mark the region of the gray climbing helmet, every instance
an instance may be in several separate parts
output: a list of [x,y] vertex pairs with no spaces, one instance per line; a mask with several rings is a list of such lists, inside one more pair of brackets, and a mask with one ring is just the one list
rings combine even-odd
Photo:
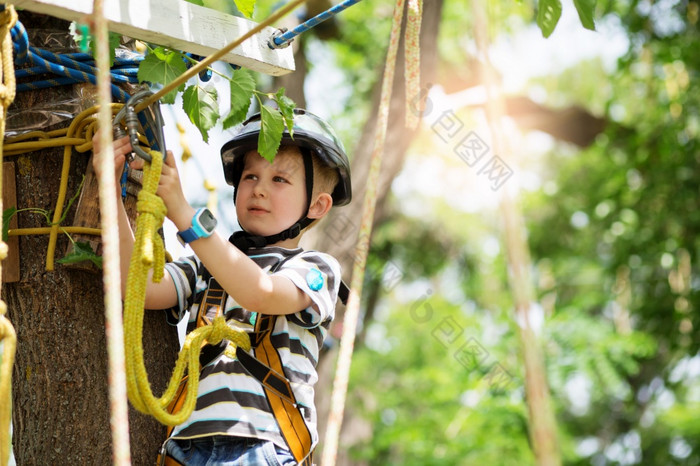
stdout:
[[[295,108],[294,114],[293,137],[285,126],[283,134],[281,144],[297,146],[312,151],[322,163],[335,170],[338,175],[338,182],[334,190],[331,194],[335,206],[347,205],[352,199],[351,188],[350,167],[348,158],[341,142],[330,125],[319,117],[303,109]],[[245,155],[248,151],[257,149],[257,143],[261,125],[261,114],[257,113],[249,118],[237,128],[234,137],[221,147],[221,158],[225,176],[227,183],[237,188],[243,168]]]

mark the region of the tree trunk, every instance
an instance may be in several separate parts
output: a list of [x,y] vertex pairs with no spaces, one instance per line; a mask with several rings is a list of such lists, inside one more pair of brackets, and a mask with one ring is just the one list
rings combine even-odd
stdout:
[[[353,202],[347,206],[332,210],[321,228],[311,230],[304,239],[316,249],[329,253],[338,259],[344,272],[344,280],[349,283],[359,231],[366,185],[376,126],[382,78],[380,73],[374,86],[372,110],[354,149],[351,169],[352,177]],[[406,99],[404,63],[404,46],[399,46],[392,96],[390,103],[390,112],[378,189],[374,223],[380,222],[386,215],[386,201],[392,181],[402,168],[406,153],[416,132],[405,128]],[[437,66],[437,40],[443,0],[424,0],[420,40],[421,80],[421,95],[426,95],[434,80]],[[317,400],[319,431],[322,441],[327,421],[336,358],[338,354],[337,346],[321,357],[318,369]],[[337,465],[358,464],[349,459],[347,452],[352,443],[344,440],[352,438],[361,439],[372,433],[348,432],[348,426],[360,426],[363,430],[370,427],[353,417],[349,409],[344,419]],[[344,309],[341,305],[337,311],[332,331],[335,337],[340,337]],[[412,111],[421,111],[419,102],[411,102]],[[407,22],[404,14],[404,30]]]
[[[71,268],[57,264],[53,272],[45,271],[45,258],[48,242],[48,235],[20,236],[20,282],[3,284],[2,295],[8,306],[8,316],[17,330],[18,340],[13,379],[13,449],[18,465],[77,464],[111,464],[112,455],[107,377],[107,359],[102,276],[94,271]],[[59,186],[63,148],[37,151],[7,159],[16,166],[17,208],[39,208],[54,211]],[[162,392],[172,369],[179,346],[175,329],[165,324],[162,312],[146,313],[144,324],[144,342],[150,379],[156,393]],[[37,113],[30,110],[45,107],[60,112],[69,104],[74,114],[76,100],[84,108],[90,105],[89,99],[81,101],[86,93],[94,93],[92,86],[82,85],[19,93],[10,111],[14,128],[35,126]],[[165,436],[165,429],[154,420],[132,410],[130,412],[130,429],[132,460],[135,465],[153,464],[158,449]],[[71,44],[67,23],[46,16],[20,12],[20,20],[29,29],[31,45],[47,48],[34,33],[39,31],[53,43]],[[67,199],[73,197],[87,168],[88,156],[74,152],[70,170]],[[46,227],[44,216],[28,212],[17,213],[19,228]],[[60,254],[68,248],[69,240],[61,234],[56,249]],[[75,205],[61,225],[72,225]],[[68,126],[69,120],[58,125],[41,127],[45,130]]]

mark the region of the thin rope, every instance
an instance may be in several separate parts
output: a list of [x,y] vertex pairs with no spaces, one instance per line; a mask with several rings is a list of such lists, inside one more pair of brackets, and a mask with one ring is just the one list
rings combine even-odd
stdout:
[[408,10],[405,37],[405,64],[406,120],[406,127],[410,129],[416,129],[420,121],[420,114],[409,103],[415,102],[420,92],[420,34],[423,4],[423,0],[408,0],[407,5]]
[[319,24],[335,16],[351,6],[360,2],[362,0],[345,0],[339,4],[338,4],[297,26],[290,31],[285,32],[279,35],[273,36],[268,43],[268,46],[273,49],[279,48],[283,48],[289,45],[292,40],[297,36],[309,30]]
[[336,460],[339,436],[343,418],[346,395],[355,337],[366,264],[377,197],[377,189],[389,118],[389,112],[404,6],[404,0],[397,0],[394,11],[390,39],[385,66],[378,112],[374,144],[366,186],[359,237],[355,252],[350,292],[343,323],[343,328],[327,426],[321,462],[322,466],[333,466]]
[[[29,234],[49,234],[49,243],[47,249],[46,270],[51,272],[54,268],[54,256],[59,233],[71,233],[100,234],[99,230],[89,229],[82,229],[85,227],[64,227],[60,225],[64,214],[64,205],[67,192],[69,171],[73,149],[79,152],[85,152],[92,149],[92,138],[97,122],[94,116],[99,107],[92,107],[81,112],[74,118],[69,127],[45,133],[37,131],[6,140],[3,146],[4,155],[16,155],[51,147],[64,147],[64,152],[58,196],[51,226],[43,228],[30,228],[9,230],[9,236],[15,236]],[[120,104],[110,104],[111,112],[115,113],[123,106]],[[27,141],[28,138],[36,138],[36,141]]]
[[187,81],[198,74],[216,61],[254,35],[281,18],[306,1],[307,0],[294,0],[289,3],[274,13],[265,20],[254,27],[226,46],[209,56],[190,68],[184,73],[151,96],[145,99],[135,107],[135,111],[138,113]]
[[[9,237],[30,235],[46,235],[51,233],[52,229],[51,227],[39,227],[35,228],[23,228],[11,229],[7,232]],[[103,231],[99,228],[83,227],[75,226],[69,226],[65,227],[60,227],[60,232],[69,234],[88,235],[100,236]]]
[[[16,333],[11,323],[5,316],[7,309],[6,303],[0,299],[0,340],[2,344],[2,360],[0,364],[0,465],[4,466],[8,464],[11,451],[10,427],[12,402],[11,391],[11,379],[16,347]],[[4,137],[7,109],[14,99],[15,95],[15,82],[12,49],[12,43],[9,31],[17,21],[17,15],[13,6],[3,6],[0,15],[0,52],[2,52],[0,74],[0,138]],[[0,262],[6,258],[8,253],[8,247],[6,243],[0,240]],[[2,177],[3,152],[0,146],[0,193],[2,193]],[[0,194],[0,212],[3,211],[2,198]],[[2,273],[2,268],[0,264],[0,276]]]
[[[73,146],[66,144],[64,151],[60,182],[59,191],[53,218],[47,251],[46,266],[46,270],[50,271],[54,270],[54,255],[55,251],[66,197],[71,159]],[[79,131],[87,128],[84,121],[88,116],[94,113],[95,108],[91,108],[80,113],[71,123],[68,129],[66,137],[70,139],[76,137]]]
[[[103,252],[103,281],[108,362],[108,380],[110,407],[110,426],[112,438],[113,464],[117,466],[127,466],[131,464],[124,345],[124,332],[122,316],[119,239],[117,202],[114,193],[116,189],[116,182],[113,175],[115,171],[112,132],[105,130],[99,132],[100,147],[105,148],[100,155],[101,159],[99,163],[101,168],[98,180]],[[107,20],[104,16],[104,7],[103,0],[94,0],[93,9],[93,22],[95,29],[98,97],[99,101],[98,126],[102,128],[110,128],[112,124],[110,66],[109,61],[109,44]]]
[[[500,209],[503,220],[508,266],[509,283],[513,297],[523,355],[523,362],[525,374],[525,390],[529,415],[528,420],[529,434],[537,465],[542,466],[560,466],[561,462],[555,414],[553,410],[547,380],[545,363],[539,341],[531,325],[531,314],[535,294],[529,271],[532,267],[527,240],[527,234],[522,214],[517,204],[511,197],[506,188],[501,190]],[[511,158],[511,150],[508,138],[504,131],[502,122],[505,114],[505,102],[488,55],[489,41],[487,31],[487,4],[482,0],[472,0],[471,4],[474,17],[474,32],[478,57],[482,64],[481,68],[482,80],[487,96],[486,104],[487,108],[486,117],[491,135],[494,152],[507,161]]]
[[[40,73],[48,73],[62,78],[49,79],[45,82],[25,83],[20,86],[19,90],[33,90],[55,85],[74,83],[88,83],[97,84],[97,68],[81,61],[86,55],[66,54],[62,55],[31,46],[30,47],[27,32],[21,22],[17,22],[12,29],[12,35],[17,64],[29,63],[35,66],[27,70],[23,70],[20,76],[33,75]],[[137,83],[137,78],[131,72],[127,74],[116,72],[110,75],[110,79],[117,83]],[[125,102],[129,97],[128,93],[114,84],[110,83],[111,92],[115,99]]]

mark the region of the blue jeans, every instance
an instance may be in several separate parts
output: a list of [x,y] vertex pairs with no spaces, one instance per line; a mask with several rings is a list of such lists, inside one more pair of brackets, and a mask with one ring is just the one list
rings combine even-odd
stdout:
[[273,442],[252,438],[224,436],[212,436],[203,438],[180,440],[182,439],[172,439],[167,441],[166,448],[169,454],[179,462],[187,466],[289,466],[297,464],[288,450],[276,446]]

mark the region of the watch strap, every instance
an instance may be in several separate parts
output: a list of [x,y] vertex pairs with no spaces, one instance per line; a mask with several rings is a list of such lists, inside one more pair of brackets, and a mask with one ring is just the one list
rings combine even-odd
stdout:
[[191,242],[201,237],[195,232],[194,228],[190,228],[184,231],[180,231],[176,234],[178,238],[183,245]]
[[192,219],[191,227],[183,231],[179,231],[177,234],[178,239],[183,246],[186,244],[201,238],[209,237],[212,233],[205,230],[199,222],[199,217],[206,208],[199,208],[195,213]]

